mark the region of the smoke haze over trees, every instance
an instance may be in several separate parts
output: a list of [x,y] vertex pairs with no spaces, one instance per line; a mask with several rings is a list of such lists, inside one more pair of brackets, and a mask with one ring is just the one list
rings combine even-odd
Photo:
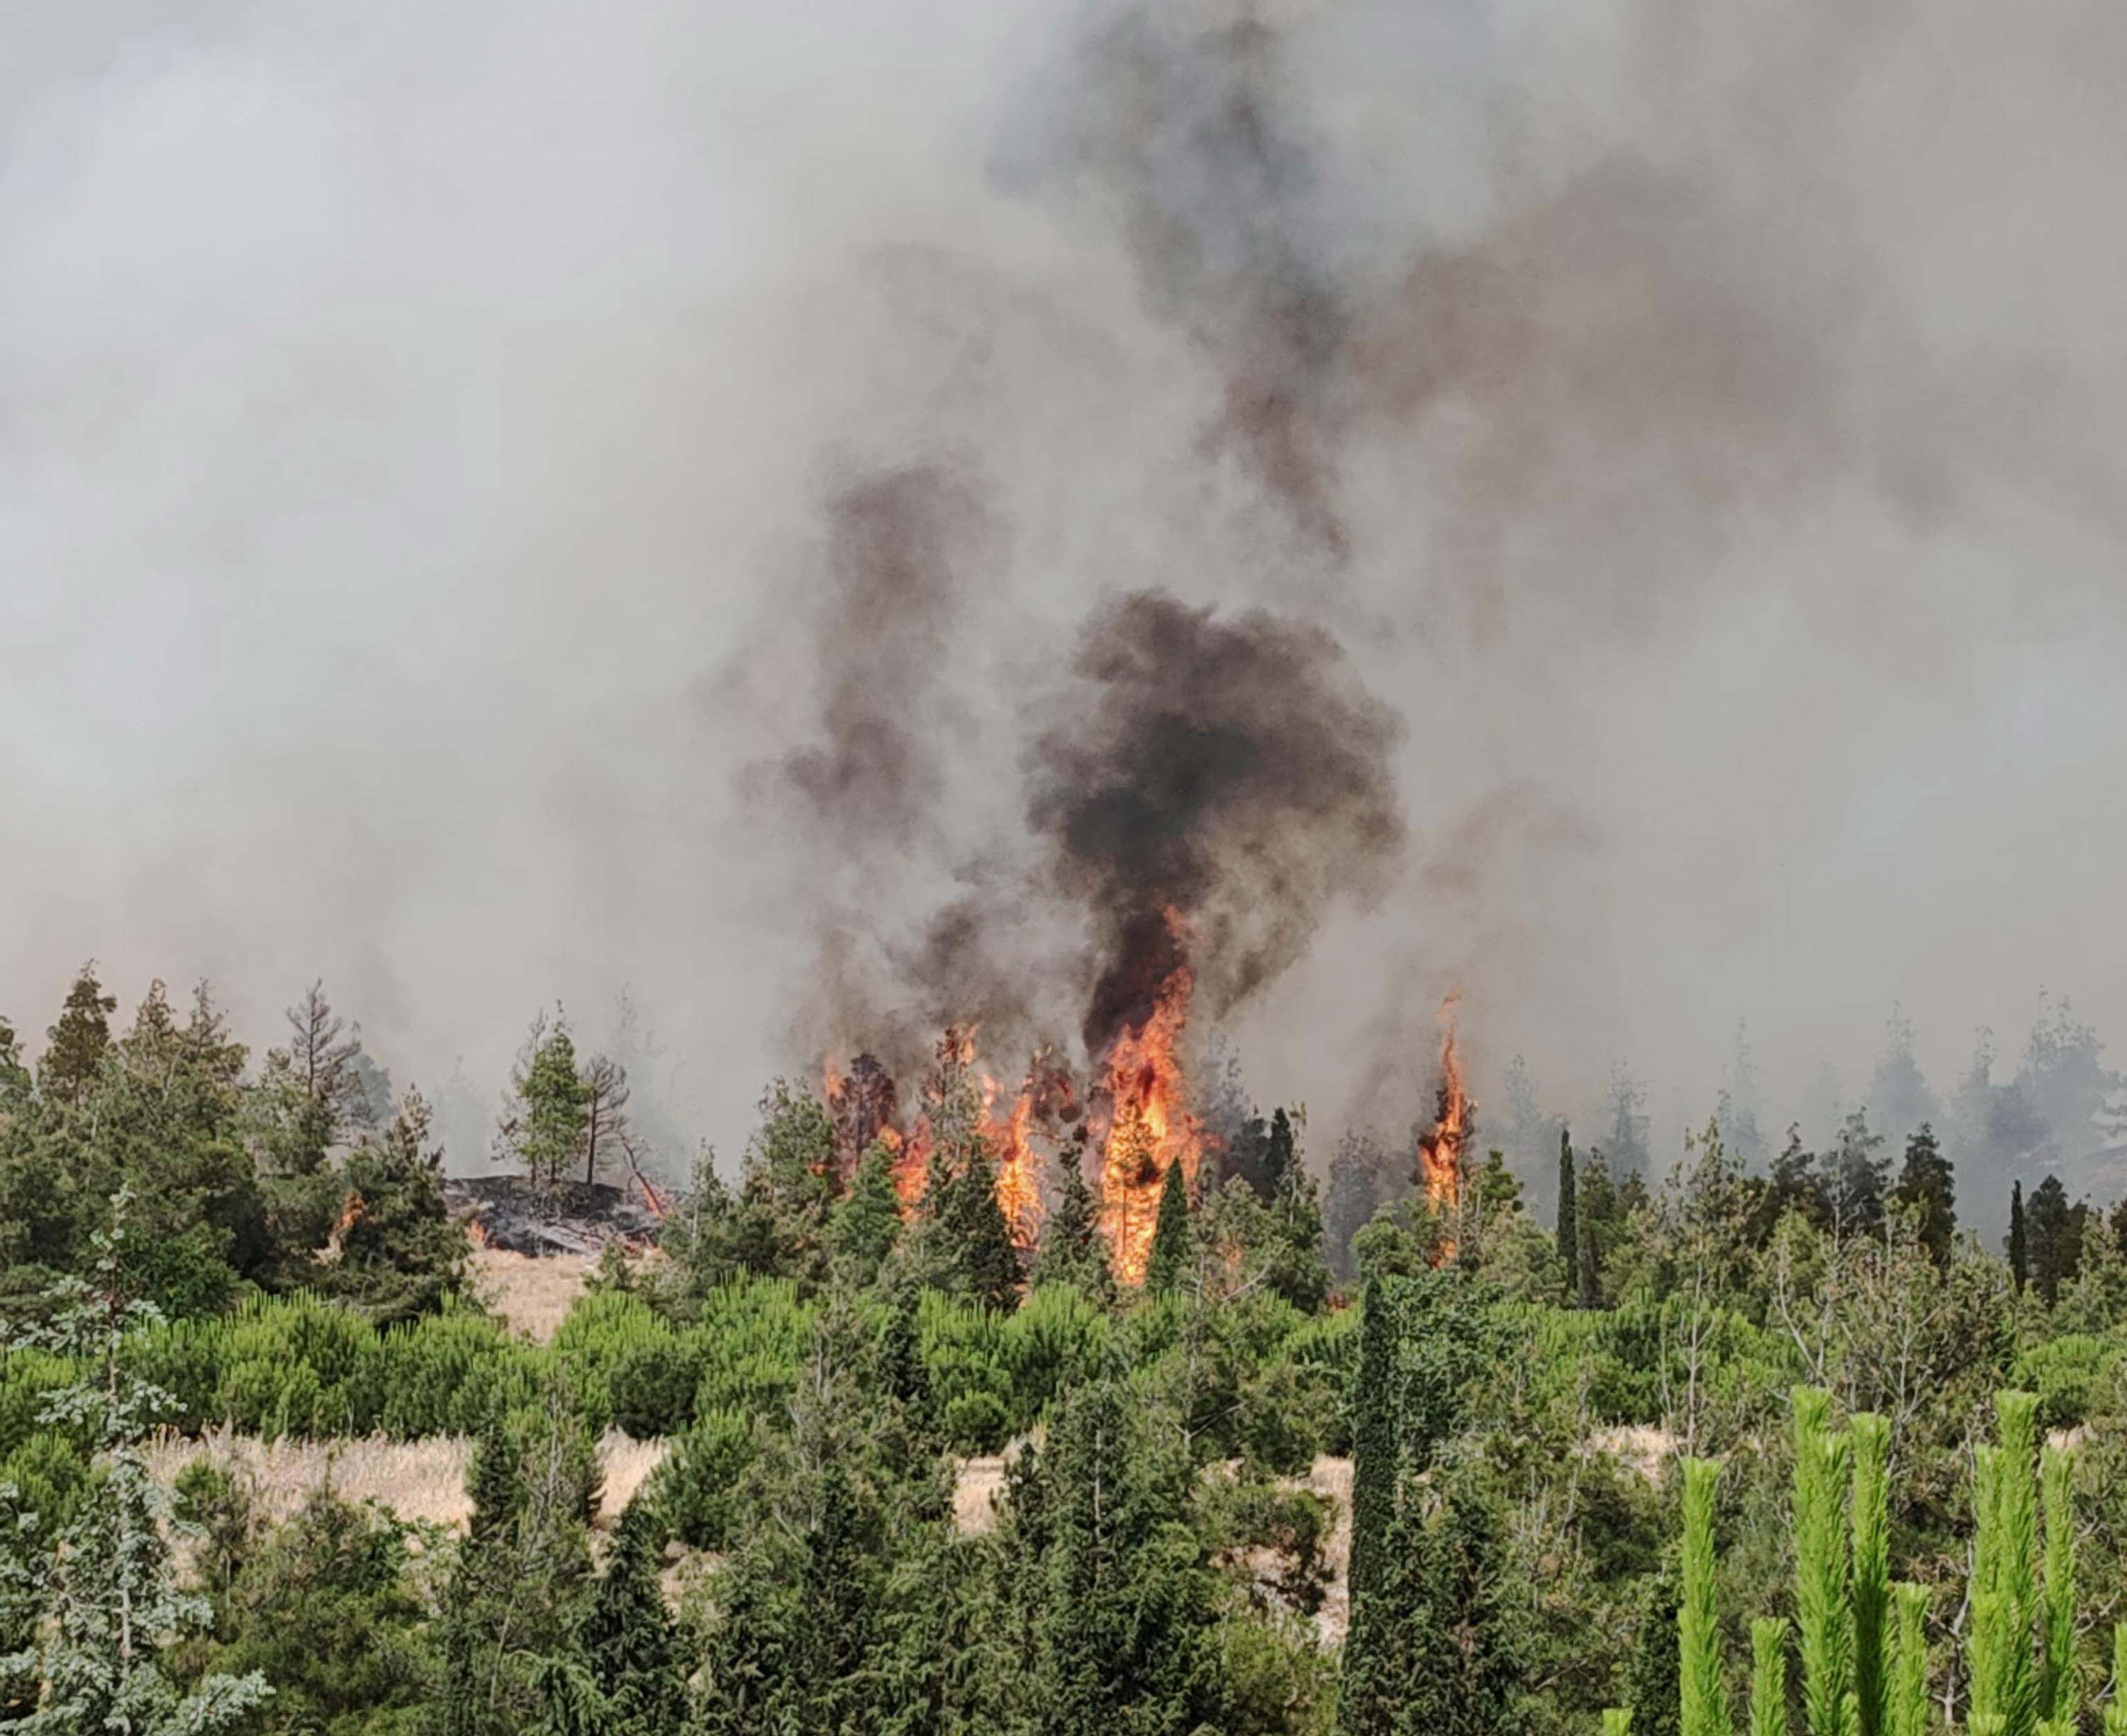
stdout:
[[[130,1005],[155,972],[211,978],[253,1029],[320,974],[395,1076],[462,1055],[483,1097],[505,1071],[523,1010],[562,997],[599,1046],[624,987],[668,1061],[632,1070],[634,1116],[738,1147],[756,1079],[816,1057],[844,982],[912,1029],[1087,955],[1082,928],[1020,900],[1035,849],[1023,757],[1119,598],[1151,598],[1210,631],[1319,634],[1350,689],[1394,719],[1367,772],[1368,825],[1279,882],[1308,933],[1226,1021],[1265,1101],[1307,1100],[1324,1128],[1401,1125],[1439,995],[1460,982],[1472,1057],[1488,1083],[1516,1052],[1592,1143],[1612,1125],[1613,1069],[1640,1082],[1657,1165],[1725,1090],[1769,1156],[1799,1105],[1815,1151],[1855,1107],[1899,1151],[1926,1085],[1977,1213],[2001,1177],[2091,1160],[2120,1116],[2101,1033],[2127,1030],[2127,933],[2114,915],[2121,848],[2119,569],[2122,257],[2101,210],[2117,175],[2127,25],[2098,2],[1741,5],[1681,36],[1652,0],[1572,9],[975,4],[710,16],[661,0],[533,13],[477,2],[439,16],[90,0],[12,24],[0,203],[2,793],[18,821],[1,874],[0,1006],[42,1006],[91,953]],[[1749,1019],[1754,1099],[1737,1089],[1736,1020]],[[1878,1067],[1890,1004],[1913,1024]],[[1810,1104],[1820,1062],[1846,1083]]]

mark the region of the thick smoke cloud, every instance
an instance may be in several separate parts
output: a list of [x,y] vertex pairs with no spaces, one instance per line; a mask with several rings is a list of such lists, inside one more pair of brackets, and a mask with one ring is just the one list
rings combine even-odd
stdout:
[[1226,1012],[1300,958],[1333,896],[1378,892],[1403,842],[1404,825],[1390,760],[1400,727],[1393,713],[1357,686],[1335,643],[1319,630],[1255,611],[1228,622],[1161,595],[1139,594],[1113,602],[1087,625],[1073,666],[1092,695],[1074,695],[1033,746],[1028,820],[1050,847],[1049,884],[1094,914],[1096,976],[1081,1032],[1088,1053],[1097,1057],[1123,1027],[1142,1024],[1170,972],[1191,960],[1210,1012]]
[[[1096,970],[1049,844],[1029,822],[1024,750],[1087,684],[1068,665],[1104,599],[1158,591],[1233,629],[1258,611],[1324,634],[1405,730],[1383,752],[1409,845],[1373,900],[1297,892],[1312,938],[1226,1015],[1259,1095],[1309,1101],[1318,1128],[1409,1114],[1439,995],[1457,981],[1480,1089],[1521,1048],[1554,1105],[1585,1114],[1619,1060],[1651,1076],[1659,1127],[1703,1115],[1747,1015],[1773,1119],[1801,1106],[1828,1059],[1851,1097],[1898,1000],[1941,1086],[1988,1022],[2011,1052],[2042,983],[2127,1043],[2127,930],[2117,922],[2124,596],[2118,584],[2127,246],[2106,221],[2126,141],[2127,21],[2104,0],[1911,0],[1412,6],[1394,0],[1016,0],[707,12],[663,1],[429,9],[88,1],[23,12],[0,70],[0,1005],[36,1031],[87,955],[130,998],[154,976],[211,975],[253,1030],[320,973],[398,1076],[492,1093],[527,1015],[558,994],[593,1042],[626,985],[667,1057],[637,1093],[733,1150],[760,1079],[878,1019],[910,1034],[971,1005],[1029,1038],[1080,1032]],[[860,627],[853,594],[907,603]]]

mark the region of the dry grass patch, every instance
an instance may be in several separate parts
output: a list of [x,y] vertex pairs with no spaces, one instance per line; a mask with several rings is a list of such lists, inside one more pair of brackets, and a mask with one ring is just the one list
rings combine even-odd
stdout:
[[597,1261],[581,1255],[554,1255],[536,1257],[495,1248],[476,1248],[470,1261],[473,1290],[484,1306],[504,1319],[513,1331],[542,1343],[550,1341],[596,1269]]
[[[456,1528],[466,1523],[471,1507],[464,1486],[472,1446],[466,1437],[439,1437],[406,1443],[377,1436],[321,1441],[267,1440],[214,1431],[197,1440],[170,1436],[154,1444],[149,1457],[154,1474],[167,1485],[193,1459],[205,1456],[249,1485],[262,1513],[278,1521],[300,1510],[310,1492],[328,1483],[349,1500],[374,1500],[405,1520]],[[614,1431],[599,1444],[604,1482],[599,1520],[609,1526],[666,1455],[665,1441],[638,1441]]]

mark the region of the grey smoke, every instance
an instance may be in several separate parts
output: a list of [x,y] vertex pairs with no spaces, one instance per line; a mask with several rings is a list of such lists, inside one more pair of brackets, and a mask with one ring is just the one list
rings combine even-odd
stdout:
[[[397,1081],[499,1082],[525,1017],[559,994],[589,1041],[628,984],[668,1053],[656,1095],[732,1152],[762,1076],[809,1061],[836,1004],[932,1019],[960,962],[985,1005],[1021,996],[1030,1034],[1078,997],[1086,939],[1035,898],[1020,750],[1101,598],[1158,590],[1230,622],[1258,609],[1322,632],[1405,729],[1390,764],[1409,842],[1380,897],[1325,899],[1304,948],[1227,1018],[1259,1096],[1308,1100],[1323,1148],[1347,1119],[1406,1124],[1439,995],[1457,981],[1480,1084],[1521,1049],[1558,1107],[1592,1112],[1616,1059],[1653,1076],[1664,1120],[1710,1106],[1738,1016],[1749,1016],[1772,1123],[1806,1096],[1821,1059],[1865,1077],[1895,999],[1941,1090],[1986,1021],[2012,1047],[2042,982],[2127,1034],[2127,938],[2116,918],[2122,744],[2120,480],[2126,254],[2115,232],[2127,23],[2101,0],[1561,5],[931,3],[712,13],[661,1],[435,9],[92,3],[24,10],[0,59],[0,1006],[40,1030],[78,958],[94,953],[129,999],[153,976],[212,975],[253,1033],[320,973]],[[905,708],[820,652],[837,579],[836,490],[926,473],[976,503],[981,532],[938,515],[950,590],[886,648],[921,675]],[[856,849],[834,845],[816,796],[869,792],[895,756],[912,771]],[[767,824],[754,772],[801,778]]]

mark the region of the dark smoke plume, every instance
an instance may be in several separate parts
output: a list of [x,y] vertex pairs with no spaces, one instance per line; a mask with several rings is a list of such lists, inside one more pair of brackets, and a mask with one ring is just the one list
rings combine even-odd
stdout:
[[[1186,946],[1210,1011],[1229,1010],[1297,958],[1332,898],[1376,890],[1405,840],[1390,757],[1402,731],[1396,715],[1360,687],[1335,641],[1318,628],[1255,611],[1227,620],[1160,594],[1136,594],[1107,605],[1084,628],[1073,667],[1080,681],[1030,750],[1028,822],[1049,848],[1049,887],[1092,913],[1097,953],[1082,1034],[1089,1053],[1098,1054],[1124,1025],[1140,1021]],[[1169,909],[1182,918],[1187,939],[1169,926]]]
[[1277,34],[1246,8],[1223,21],[1179,28],[1149,9],[1125,13],[1088,45],[1083,103],[1075,104],[1067,139],[1070,159],[1120,193],[1126,232],[1154,308],[1213,357],[1223,380],[1221,412],[1206,438],[1210,454],[1234,453],[1249,476],[1281,504],[1307,546],[1341,559],[1349,537],[1337,500],[1332,396],[1343,358],[1344,315],[1310,225],[1316,192],[1314,166],[1282,92],[1281,45]]
[[940,792],[940,746],[934,697],[946,664],[946,639],[970,561],[988,527],[977,497],[969,486],[936,466],[911,466],[868,475],[839,487],[828,503],[828,588],[825,604],[814,621],[813,655],[821,687],[820,740],[791,754],[784,765],[789,780],[825,826],[831,844],[855,852],[873,844],[907,845]]
[[911,988],[894,960],[881,956],[883,920],[897,873],[940,851],[936,813],[947,783],[949,745],[965,726],[947,683],[953,634],[973,572],[996,553],[995,526],[977,486],[938,464],[872,471],[840,484],[827,500],[822,598],[803,634],[803,663],[817,685],[805,744],[750,778],[751,789],[771,820],[794,805],[812,854],[803,889],[812,902],[817,963],[794,1024],[802,1047],[879,1046],[896,1062],[922,1055],[936,1028],[929,1008],[907,1004]]

